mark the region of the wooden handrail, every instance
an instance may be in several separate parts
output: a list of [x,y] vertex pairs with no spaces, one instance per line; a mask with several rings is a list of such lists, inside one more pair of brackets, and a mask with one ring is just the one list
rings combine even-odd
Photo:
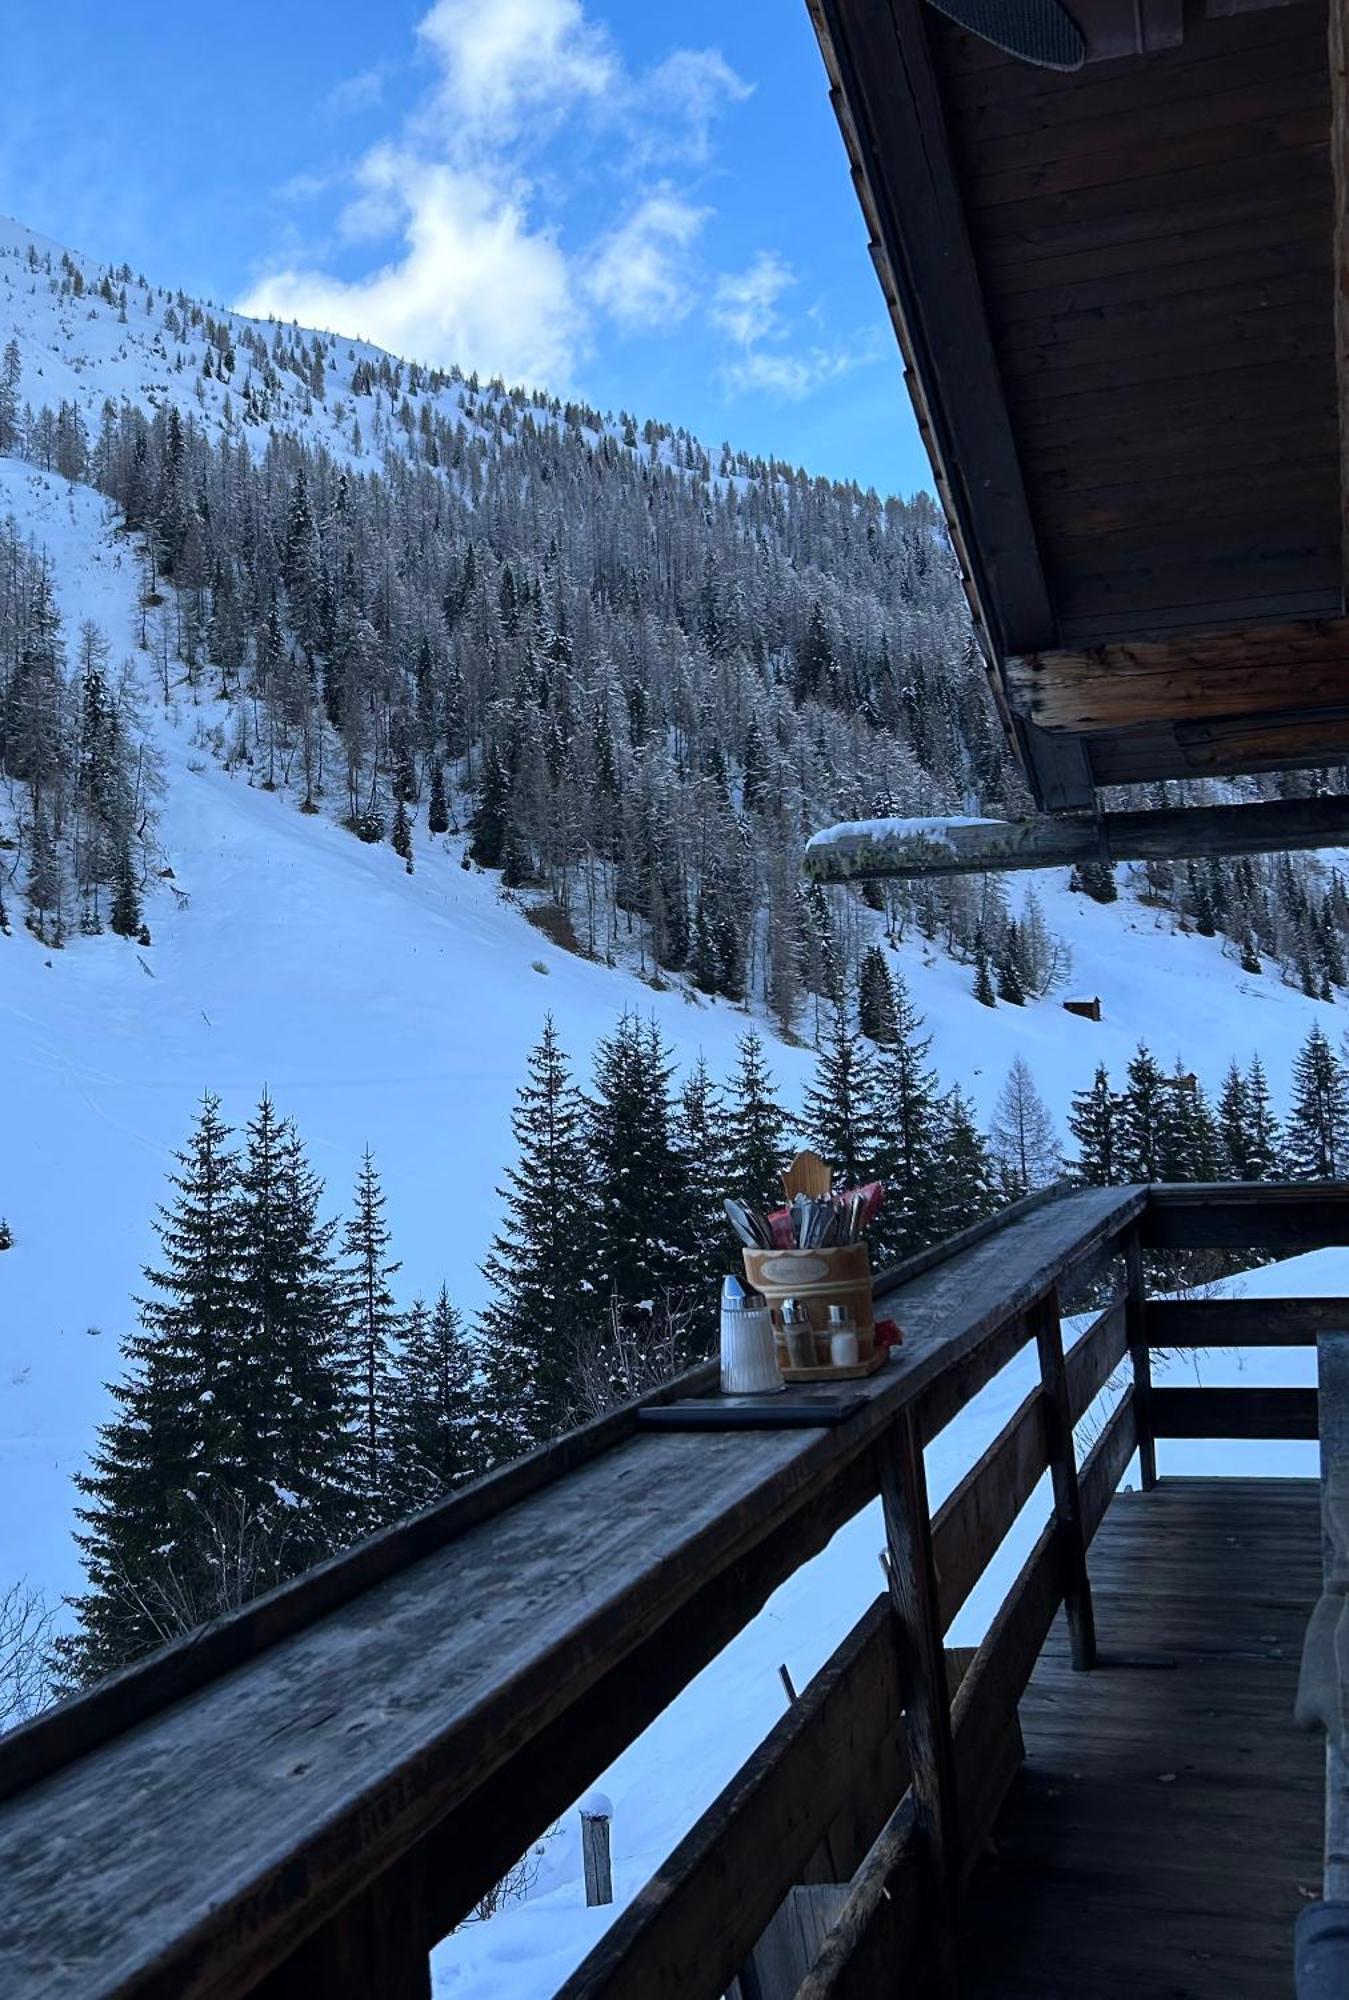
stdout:
[[[1082,1555],[1132,1454],[1182,1426],[1257,1421],[1245,1392],[1151,1389],[1148,1349],[1218,1327],[1252,1324],[1245,1302],[1144,1302],[1141,1246],[1250,1240],[1349,1240],[1349,1189],[1089,1189],[1031,1203],[907,1270],[885,1300],[906,1331],[899,1362],[860,1386],[860,1414],[832,1430],[692,1437],[639,1433],[633,1409],[618,1412],[339,1558],[5,1741],[0,1757],[0,1873],[20,1894],[18,1919],[0,1936],[0,1990],[15,1995],[228,1996],[324,1989],[342,2000],[379,1964],[392,2000],[425,1991],[425,1951],[837,1528],[885,1490],[893,1596],[864,1639],[867,1660],[885,1637],[914,1736],[886,1769],[895,1797],[808,1990],[842,1994],[877,1947],[933,1906],[913,1885],[925,1865],[953,1898],[998,1804],[1015,1706],[1065,1591],[1090,1611]],[[794,1799],[793,1833],[751,1907],[785,1894],[837,1810],[837,1785],[800,1780],[839,1715],[836,1693],[785,1719],[744,1801]],[[929,1522],[922,1492],[922,1450],[1032,1337],[1043,1378]],[[947,1697],[942,1636],[1050,1465],[1056,1468],[1056,1509],[951,1702]],[[1056,1345],[1056,1297],[1123,1256],[1127,1283],[1065,1355]],[[1128,1356],[1134,1376],[1079,1470],[1068,1447],[1071,1430]],[[677,1891],[687,1909],[711,1899],[718,1866],[694,1855]],[[1263,1395],[1269,1427],[1315,1428],[1304,1403]],[[1276,1301],[1281,1340],[1325,1317]],[[707,1392],[706,1371],[661,1393]],[[900,1797],[910,1765],[920,1780],[908,1807]],[[143,1815],[129,1840],[126,1800]],[[724,1929],[740,1947],[750,1919]]]

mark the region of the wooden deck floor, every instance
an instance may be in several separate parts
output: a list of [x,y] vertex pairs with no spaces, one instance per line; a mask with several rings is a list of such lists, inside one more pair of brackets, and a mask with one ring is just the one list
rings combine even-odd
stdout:
[[[996,1852],[974,1886],[967,1935],[970,2000],[1267,2000],[1291,1994],[1292,1925],[1322,1876],[1323,1745],[1293,1726],[1292,1710],[1303,1631],[1320,1582],[1318,1487],[1310,1480],[1164,1480],[1151,1492],[1116,1496],[1089,1559],[1103,1665],[1091,1675],[1073,1674],[1061,1618],[1020,1707],[1028,1758],[998,1822]],[[1128,1664],[1143,1653],[1165,1653],[1175,1666]]]

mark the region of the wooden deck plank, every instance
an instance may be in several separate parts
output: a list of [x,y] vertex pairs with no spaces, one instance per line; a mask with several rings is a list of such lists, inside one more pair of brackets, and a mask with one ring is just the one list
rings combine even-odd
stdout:
[[[1143,1994],[1174,2000],[1260,2000],[1291,1992],[1292,1926],[1299,1911],[1320,1888],[1323,1751],[1291,1720],[1302,1634],[1320,1585],[1319,1494],[1315,1480],[1163,1480],[1152,1492],[1117,1496],[1091,1549],[1089,1563],[1103,1666],[1089,1674],[1073,1673],[1064,1619],[1058,1619],[1019,1711],[1028,1755],[995,1831],[994,1855],[980,1873],[966,1919],[970,2000],[1136,2000]],[[1145,1654],[1170,1655],[1175,1666],[1127,1664]]]

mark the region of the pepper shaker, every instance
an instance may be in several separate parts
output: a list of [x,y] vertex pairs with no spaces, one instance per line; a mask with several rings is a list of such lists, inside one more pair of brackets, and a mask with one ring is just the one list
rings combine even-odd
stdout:
[[794,1298],[784,1299],[781,1311],[784,1341],[788,1366],[794,1369],[813,1368],[816,1364],[815,1336],[806,1309]]

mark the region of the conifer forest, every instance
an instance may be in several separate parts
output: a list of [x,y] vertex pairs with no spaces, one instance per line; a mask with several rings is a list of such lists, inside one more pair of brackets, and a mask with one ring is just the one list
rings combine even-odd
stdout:
[[[804,841],[830,821],[885,814],[1019,814],[1028,801],[989,694],[939,510],[927,495],[889,499],[651,421],[404,361],[332,335],[246,320],[29,241],[0,255],[13,309],[47,313],[69,352],[93,323],[121,369],[74,370],[61,395],[18,337],[0,351],[0,456],[38,486],[91,490],[110,504],[117,560],[135,571],[133,643],[95,617],[62,617],[57,556],[17,514],[0,523],[0,952],[36,949],[53,978],[81,953],[121,950],[151,979],[161,915],[187,908],[166,830],[162,718],[190,731],[192,762],[384,856],[394,873],[479,875],[563,953],[742,1015],[733,1067],[680,1063],[655,1015],[625,998],[594,1045],[568,1047],[551,1016],[536,1044],[503,1052],[516,1088],[510,1151],[472,1305],[454,1268],[421,1294],[406,1287],[374,1130],[338,1186],[260,1074],[232,1130],[212,1077],[183,1128],[104,1422],[78,1481],[82,1588],[55,1644],[55,1685],[84,1684],[712,1352],[717,1281],[735,1258],[723,1198],[771,1203],[795,1145],[813,1144],[847,1184],[887,1182],[872,1261],[887,1266],[1065,1175],[1079,1181],[1341,1179],[1349,1161],[1349,1057],[1320,1024],[1308,1031],[1290,1075],[1251,1059],[1197,1072],[1141,1043],[1115,1075],[1103,1063],[1056,1120],[1030,1057],[999,1055],[996,1104],[980,1111],[965,1066],[941,1068],[901,967],[906,955],[953,967],[980,1025],[1060,1007],[1074,957],[1038,891],[989,877],[825,889],[802,881]],[[1085,905],[1138,909],[1172,935],[1213,940],[1226,974],[1334,1004],[1349,988],[1349,892],[1338,868],[1304,855],[1074,870],[1066,890]],[[31,1644],[5,1680],[3,1633],[48,1631],[41,1604],[0,1594],[0,1723],[34,1705]],[[1343,782],[1331,773],[1190,788],[1213,799]],[[804,1092],[777,1080],[787,1048],[810,1064]],[[1156,785],[1114,803],[1168,805],[1179,788]],[[335,949],[370,947],[334,914]]]

